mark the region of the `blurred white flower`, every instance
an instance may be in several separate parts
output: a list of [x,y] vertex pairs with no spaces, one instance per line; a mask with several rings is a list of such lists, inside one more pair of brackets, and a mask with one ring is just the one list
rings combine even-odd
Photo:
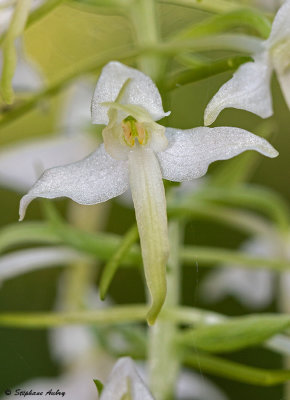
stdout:
[[290,8],[290,0],[286,0],[277,13],[273,22],[271,33],[268,39],[263,42],[263,51],[253,55],[254,61],[243,64],[234,74],[232,78],[222,86],[206,107],[204,118],[205,125],[211,125],[223,109],[230,107],[246,110],[256,114],[263,118],[270,117],[273,113],[270,82],[273,70],[275,70],[284,96],[290,110]]
[[101,395],[100,400],[121,400],[125,398],[129,400],[153,400],[153,397],[142,379],[138,373],[136,368],[132,359],[128,357],[124,357],[119,359],[115,365],[109,377],[108,381],[105,385]]
[[[207,301],[212,302],[216,302],[224,298],[229,295],[236,297],[242,304],[249,308],[258,309],[262,309],[269,305],[272,301],[274,293],[275,273],[266,268],[264,269],[255,269],[243,268],[239,265],[229,265],[225,266],[221,265],[209,272],[201,284],[200,289],[202,297]],[[253,256],[273,257],[277,256],[277,248],[273,242],[263,237],[256,237],[247,241],[242,245],[241,249]]]
[[[90,114],[89,110],[90,104],[89,98],[93,89],[89,82],[85,81],[79,81],[69,90],[67,103],[65,103],[60,125],[61,133],[31,140],[26,140],[0,148],[0,184],[8,188],[23,192],[27,191],[42,173],[46,169],[56,166],[62,165],[82,159],[96,147],[97,143],[97,139],[92,134],[86,133],[86,128],[90,123]],[[20,82],[25,82],[25,74],[21,73],[19,77]]]
[[278,153],[267,141],[244,130],[229,127],[209,128],[202,127],[183,131],[158,125],[155,121],[167,115],[163,109],[160,95],[157,88],[150,78],[137,70],[128,67],[117,62],[110,62],[103,69],[98,81],[92,102],[92,120],[94,124],[106,125],[103,134],[104,143],[93,153],[81,161],[46,171],[27,194],[22,199],[20,205],[20,220],[24,218],[26,209],[30,202],[37,197],[53,198],[65,196],[81,204],[91,205],[108,200],[125,192],[130,183],[140,238],[146,279],[152,302],[148,315],[148,322],[153,324],[165,300],[166,290],[165,269],[169,251],[167,227],[166,202],[162,178],[174,181],[187,181],[203,176],[211,162],[231,158],[246,150],[255,150],[269,157],[275,157]]

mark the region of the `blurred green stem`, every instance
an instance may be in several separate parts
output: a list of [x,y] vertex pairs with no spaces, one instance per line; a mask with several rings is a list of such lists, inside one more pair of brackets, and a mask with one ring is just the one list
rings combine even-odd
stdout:
[[261,37],[265,39],[269,36],[271,29],[271,23],[266,17],[255,10],[242,9],[228,13],[214,16],[192,26],[187,27],[174,36],[175,39],[182,39],[191,38],[219,33],[238,27],[239,28],[244,28],[242,27],[250,28],[258,33]]
[[[228,12],[233,10],[237,10],[241,8],[241,5],[240,4],[225,0],[159,0],[160,3],[170,4],[178,6],[183,6],[185,7],[198,9],[214,13],[223,13]],[[243,4],[242,8],[246,8]]]
[[128,231],[123,238],[120,245],[116,251],[112,256],[104,267],[99,285],[100,295],[101,300],[105,299],[109,286],[120,264],[125,257],[132,246],[138,239],[139,237],[137,226],[135,223]]
[[[95,265],[96,261],[83,259],[85,260],[74,263],[65,270],[63,277],[64,289],[62,293],[63,297],[63,306],[64,310],[72,311],[81,309],[86,307],[85,300],[85,296],[93,285],[96,270]],[[103,203],[88,207],[89,206],[82,206],[76,203],[72,202],[69,205],[69,219],[73,225],[77,228],[86,230],[88,232],[92,232],[101,230],[104,222],[104,219],[107,214],[108,203]]]
[[12,104],[14,97],[14,92],[12,86],[12,81],[14,74],[16,66],[17,61],[17,57],[15,45],[15,41],[17,37],[19,37],[24,29],[28,15],[31,3],[31,0],[19,0],[16,4],[12,19],[7,31],[2,42],[3,57],[1,78],[0,85],[0,89],[2,97],[5,103]]
[[[174,344],[174,340],[177,330],[174,321],[159,319],[151,328],[149,332],[149,377],[150,387],[155,398],[159,400],[168,400],[174,397],[175,386],[179,369],[179,363]],[[181,229],[180,222],[176,220],[172,220],[169,225],[170,256],[168,261],[167,276],[167,295],[163,312],[169,307],[177,306],[179,302],[180,278],[180,257],[179,250],[181,239]]]
[[[136,33],[136,40],[139,48],[144,48],[153,47],[159,43],[159,27],[156,18],[156,0],[134,0],[129,8],[130,12],[130,17]],[[163,68],[162,67],[163,61],[159,54],[152,54],[147,54],[139,55],[138,60],[139,68],[145,73],[149,75],[155,82],[158,82],[161,76]]]

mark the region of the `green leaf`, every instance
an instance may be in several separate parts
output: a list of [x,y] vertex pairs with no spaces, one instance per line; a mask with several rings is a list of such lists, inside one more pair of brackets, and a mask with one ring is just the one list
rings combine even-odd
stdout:
[[197,353],[193,354],[186,354],[183,359],[184,363],[188,366],[215,376],[224,377],[237,381],[255,385],[268,386],[275,385],[289,381],[290,377],[290,370],[270,370],[255,368],[226,360],[201,353]]
[[229,321],[208,326],[200,326],[195,329],[190,329],[179,335],[177,341],[184,346],[191,346],[205,351],[217,353],[222,352],[230,352],[251,346],[258,345],[277,333],[282,332],[290,326],[290,317],[286,315],[277,315],[267,314],[265,315],[253,315],[244,317],[232,318]]
[[103,384],[100,380],[96,379],[93,380],[95,384],[98,391],[98,394],[100,397],[103,390],[104,385]]

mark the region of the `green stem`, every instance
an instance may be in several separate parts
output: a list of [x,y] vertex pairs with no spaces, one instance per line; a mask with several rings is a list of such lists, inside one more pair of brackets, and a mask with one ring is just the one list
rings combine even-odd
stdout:
[[[174,5],[197,9],[214,13],[224,13],[240,9],[241,5],[237,3],[231,1],[223,0],[159,0],[160,3],[170,4]],[[245,8],[244,4],[242,8]],[[247,8],[251,9],[250,7]]]
[[117,306],[113,308],[94,311],[69,312],[63,313],[24,313],[16,314],[5,313],[0,314],[0,324],[1,326],[36,329],[47,328],[55,326],[61,326],[69,324],[89,324],[93,325],[104,324],[119,324],[142,321],[140,322],[146,321],[146,314],[148,310],[148,306],[144,305],[134,305],[130,306]]
[[209,204],[198,202],[194,203],[193,201],[189,204],[181,204],[176,201],[173,201],[168,203],[168,213],[171,217],[190,218],[199,218],[218,221],[222,223],[236,228],[240,231],[256,235],[268,236],[274,238],[276,233],[271,224],[267,222],[264,218],[260,217],[253,213],[237,210],[233,208],[218,206],[220,205]]
[[200,36],[204,36],[224,32],[232,29],[236,27],[240,28],[242,27],[251,28],[258,33],[261,37],[265,39],[269,36],[271,29],[271,23],[265,16],[254,10],[243,9],[220,15],[217,15],[207,19],[193,26],[187,27],[183,30],[177,33],[174,37],[176,39],[181,39],[192,38]]
[[[149,377],[150,387],[155,398],[161,400],[167,400],[172,399],[175,391],[175,385],[179,369],[179,363],[175,347],[173,344],[177,329],[173,321],[166,321],[162,319],[156,322],[151,328],[149,332]],[[166,308],[177,306],[179,301],[180,271],[181,266],[180,264],[179,249],[181,238],[181,230],[180,223],[176,220],[172,220],[169,225],[170,256],[168,262],[167,285],[167,296],[163,311],[166,313]],[[163,378],[166,372],[166,379]]]
[[282,259],[272,259],[247,255],[249,254],[231,250],[216,248],[192,246],[186,246],[181,249],[181,258],[184,263],[190,265],[194,265],[195,261],[201,264],[202,267],[203,263],[207,265],[220,263],[230,268],[236,265],[249,268],[264,268],[277,271],[284,271],[290,269],[290,262]]
[[[94,234],[77,229],[65,224],[55,227],[43,224],[35,223],[21,224],[23,225],[11,226],[3,230],[0,235],[0,251],[3,251],[10,247],[19,245],[37,243],[64,244],[90,255],[101,261],[108,261],[113,253],[119,248],[122,238],[116,235],[100,233]],[[237,263],[249,268],[266,268],[277,271],[286,271],[289,267],[289,262],[284,259],[273,259],[251,256],[246,253],[237,252],[232,250],[199,246],[186,246],[181,248],[180,253],[181,261],[186,265],[195,266],[195,262],[200,262],[202,267],[204,264],[227,263],[229,266]],[[122,261],[121,266],[135,267],[141,264],[140,246],[134,245]]]
[[268,189],[256,186],[245,186],[230,188],[208,187],[204,190],[199,191],[194,197],[201,201],[214,201],[237,206],[246,207],[265,213],[275,222],[282,232],[287,232],[288,230],[290,220],[288,204],[282,198],[274,192]]
[[199,81],[206,78],[223,72],[235,70],[241,65],[246,62],[251,61],[251,57],[241,56],[236,56],[215,61],[199,63],[198,67],[197,65],[193,66],[189,69],[179,71],[168,77],[166,81],[166,90],[172,90],[182,85]]
[[2,43],[3,57],[1,80],[0,85],[1,94],[4,101],[8,104],[12,104],[14,97],[14,92],[12,86],[12,79],[14,75],[15,70],[17,61],[17,56],[14,42],[17,37],[19,37],[24,29],[28,15],[31,2],[31,0],[19,0],[16,5],[12,19],[8,29],[5,35]]
[[[143,48],[148,48],[153,47],[159,43],[159,33],[158,24],[156,20],[156,4],[155,0],[135,0],[131,5],[129,9],[130,11],[130,18],[136,33],[136,41],[139,47]],[[140,69],[152,78],[155,82],[159,81],[163,69],[162,64],[162,60],[158,54],[146,54],[140,56],[138,59]]]
[[290,370],[282,370],[278,371],[274,370],[265,370],[242,365],[237,363],[199,352],[191,355],[186,354],[184,357],[184,361],[186,365],[216,376],[226,377],[230,379],[255,385],[266,386],[274,385],[285,382],[290,379]]
[[[29,328],[34,329],[46,328],[78,323],[79,324],[122,324],[132,322],[145,322],[148,309],[148,305],[138,304],[140,305],[128,305],[116,306],[100,310],[75,312],[49,313],[0,313],[0,326]],[[203,322],[216,318],[217,314],[192,307],[172,307],[161,311],[160,318],[172,321],[173,322],[183,324],[191,324]]]
[[134,224],[128,231],[125,235],[116,251],[109,260],[105,266],[102,275],[99,286],[100,296],[101,299],[104,300],[106,296],[109,286],[118,268],[122,261],[125,257],[132,246],[137,240],[139,236],[138,231],[136,224]]
[[[96,272],[97,270],[96,261],[92,259],[85,259],[73,263],[65,269],[62,277],[63,289],[61,293],[63,309],[69,311],[76,311],[82,309],[87,306],[86,301],[86,295],[91,288],[95,279]],[[69,219],[74,227],[87,230],[85,232],[91,232],[100,230],[103,224],[104,218],[107,214],[106,209],[108,205],[106,202],[89,207],[85,207],[73,202],[71,202],[69,206]]]
[[253,54],[262,50],[262,40],[252,36],[241,34],[235,34],[223,34],[211,36],[204,36],[197,38],[182,40],[176,40],[158,44],[146,49],[153,52],[170,55],[174,55],[186,52],[187,51],[200,51],[205,52],[219,50],[223,50],[239,52],[243,52],[249,54]]

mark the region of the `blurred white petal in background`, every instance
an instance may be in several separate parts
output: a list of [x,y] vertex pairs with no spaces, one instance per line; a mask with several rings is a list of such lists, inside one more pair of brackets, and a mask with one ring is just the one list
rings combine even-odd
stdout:
[[[214,302],[219,301],[230,295],[236,297],[241,303],[250,308],[257,309],[263,309],[271,303],[274,293],[274,273],[266,269],[255,269],[243,268],[239,265],[231,265],[225,266],[221,265],[208,273],[200,287],[202,297],[209,302]],[[249,254],[257,256],[272,257],[275,255],[275,245],[270,241],[264,238],[255,237],[251,240],[245,242],[241,249]]]

